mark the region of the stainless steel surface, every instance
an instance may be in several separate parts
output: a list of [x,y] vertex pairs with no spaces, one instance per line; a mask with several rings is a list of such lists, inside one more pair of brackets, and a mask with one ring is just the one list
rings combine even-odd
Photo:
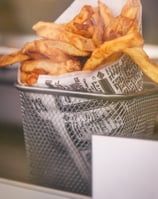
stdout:
[[87,195],[91,195],[91,137],[93,134],[114,136],[137,137],[146,137],[151,136],[154,132],[158,110],[158,89],[152,84],[148,84],[147,89],[134,95],[105,95],[80,92],[66,91],[48,88],[41,88],[22,86],[17,86],[20,92],[21,103],[21,107],[23,118],[23,124],[26,148],[32,182],[38,183],[45,186],[76,193]]

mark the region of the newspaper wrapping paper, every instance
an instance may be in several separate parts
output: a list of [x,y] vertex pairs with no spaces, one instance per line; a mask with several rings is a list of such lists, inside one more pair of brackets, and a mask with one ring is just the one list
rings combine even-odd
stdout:
[[[89,182],[91,171],[91,146],[91,135],[96,133],[104,135],[111,135],[114,131],[116,136],[117,132],[117,129],[121,129],[125,124],[125,119],[134,121],[134,116],[128,115],[128,105],[123,103],[119,108],[120,112],[126,111],[126,116],[118,113],[117,104],[116,102],[102,106],[103,107],[93,106],[86,110],[81,110],[77,112],[67,112],[61,111],[61,107],[68,106],[73,108],[76,104],[78,106],[81,104],[88,103],[92,100],[78,98],[78,100],[70,97],[59,96],[57,100],[61,103],[55,104],[56,99],[52,96],[53,100],[51,105],[45,102],[43,95],[39,94],[33,95],[28,94],[28,98],[35,104],[38,103],[34,110],[39,106],[39,98],[41,106],[47,108],[42,111],[36,110],[42,119],[49,120],[53,123],[53,126],[57,129],[60,138],[67,149],[70,155],[73,159],[83,178]],[[124,94],[137,92],[143,90],[143,74],[135,63],[127,56],[123,55],[119,60],[107,66],[100,66],[97,70],[90,72],[75,72],[58,76],[40,75],[36,86],[43,87],[47,87],[46,81],[54,88],[64,89],[67,90],[82,91],[100,93],[107,93]],[[85,4],[96,6],[97,4],[97,0],[87,0],[86,2],[83,0],[75,0],[70,7],[55,21],[58,23],[62,23],[70,20],[78,13],[81,7]],[[121,9],[126,2],[126,0],[119,0],[115,1],[107,0],[101,0],[107,4],[112,11],[114,15],[118,15]],[[76,145],[73,139],[74,136],[79,142],[86,143],[84,148]],[[60,113],[60,125],[54,120],[57,113]],[[74,135],[70,135],[69,128],[74,133]],[[112,117],[112,113],[116,117],[117,112],[117,120]],[[141,17],[140,19],[140,30],[141,28]]]
[[56,76],[40,75],[38,81],[38,86],[44,87],[48,81],[52,88],[57,88],[66,90],[81,91],[100,93],[108,93],[123,94],[134,93],[138,91],[141,91],[143,87],[143,77],[142,73],[138,68],[138,67],[130,58],[125,55],[124,55],[117,61],[113,63],[109,66],[100,66],[99,68],[92,72],[75,72],[68,74],[61,75],[60,77]]

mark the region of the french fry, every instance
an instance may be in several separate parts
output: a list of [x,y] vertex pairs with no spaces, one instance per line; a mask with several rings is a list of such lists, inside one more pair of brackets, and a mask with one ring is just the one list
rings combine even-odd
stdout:
[[[92,39],[94,42],[95,46],[98,46],[103,43],[103,35],[104,29],[103,24],[103,20],[101,16],[105,10],[101,9],[102,12],[100,12],[99,7],[95,8],[91,7],[93,6],[85,5],[81,10],[79,14],[75,17],[68,23],[66,24],[65,29],[79,35],[83,36],[87,38],[92,38]],[[99,3],[101,4],[100,6],[102,9],[103,5],[103,4]]]
[[135,22],[135,21],[128,18],[121,16],[117,16],[119,17],[114,18],[111,22],[107,27],[104,35],[104,40],[107,41],[112,40],[119,37],[126,35],[133,26]]
[[48,58],[46,56],[41,54],[42,53],[34,52],[30,53],[32,52],[27,53],[27,54],[30,58],[32,60],[44,59]]
[[64,73],[76,71],[78,71],[82,68],[80,68],[80,63],[77,61],[72,60],[68,60],[65,62],[58,63],[51,61],[53,60],[46,59],[42,59],[44,60],[35,60],[25,61],[21,66],[21,71],[27,73],[32,73],[43,74],[56,75],[60,75]]
[[107,34],[108,32],[109,26],[114,20],[114,18],[111,11],[110,10],[106,5],[107,4],[102,3],[101,0],[98,0],[98,6],[101,19],[100,21],[102,21],[102,31],[104,31],[100,33],[103,33],[103,37],[102,35],[103,41],[111,40],[110,39],[112,38]]
[[39,41],[35,41],[36,47],[38,52],[39,52],[44,55],[48,58],[54,61],[55,62],[64,62],[69,59],[70,59],[70,56],[66,54],[61,50],[58,48],[51,46],[51,40],[49,43],[49,40],[37,40]]
[[54,27],[53,23],[48,22],[44,22],[40,21],[33,26],[33,30],[35,30],[37,34],[41,37],[49,39],[61,41],[69,43],[77,48],[81,50],[86,51],[92,52],[95,48],[95,46],[92,39],[84,37],[80,35],[67,31],[63,29],[59,26],[60,27]]
[[114,53],[104,60],[103,64],[105,67],[111,63],[113,63],[117,61],[119,59],[120,59],[123,54],[123,52],[118,52]]
[[72,45],[68,43],[60,41],[56,41],[47,39],[43,39],[35,41],[35,43],[37,50],[47,56],[49,53],[49,57],[48,55],[49,58],[51,53],[53,54],[54,49],[58,49],[62,51],[64,53],[70,56],[75,56],[80,57],[78,56],[85,57],[90,55],[90,52],[84,51],[82,51],[78,49]]
[[144,41],[140,33],[136,32],[135,33],[131,33],[121,37],[114,39],[110,41],[108,41],[104,43],[92,53],[91,57],[88,59],[83,68],[83,70],[95,70],[96,68],[104,63],[108,57],[109,57],[113,54],[118,52],[122,52],[123,50],[127,48],[131,48],[137,46],[142,46],[144,43]]
[[31,86],[37,83],[37,82],[39,75],[40,74],[34,73],[29,73],[31,74],[27,74],[26,83],[30,86]]
[[80,11],[71,21],[66,24],[65,25],[65,30],[66,30],[85,37],[88,38],[92,38],[92,36],[94,32],[95,24],[94,24],[92,19],[95,13],[95,9],[91,6],[90,5],[86,5],[82,7]]
[[123,50],[124,53],[131,57],[132,60],[137,64],[147,77],[149,77],[149,79],[150,79],[154,82],[158,84],[158,66],[156,64],[152,63],[150,59],[143,49],[144,48],[137,47],[133,47],[135,48],[127,48]]
[[43,40],[37,40],[30,42],[26,43],[22,49],[22,52],[26,54],[31,58],[37,60],[35,59],[40,59],[49,58],[53,60],[55,62],[61,62],[65,61],[69,59],[69,56],[64,53],[63,51],[58,48],[54,47],[51,46],[52,40],[47,40],[41,39]]
[[21,72],[20,75],[20,79],[21,83],[26,84],[30,86],[34,85],[37,81],[38,79],[39,74],[35,73],[31,73]]
[[94,32],[92,36],[92,39],[96,47],[100,46],[103,42],[104,29],[104,25],[101,15],[100,11],[97,7],[95,10],[95,15],[94,13],[93,19],[95,22],[94,21],[95,25]]
[[14,52],[7,55],[0,56],[0,67],[2,67],[14,64],[16,63],[25,61],[30,59],[30,58],[29,56],[24,54],[19,50],[19,51]]
[[21,71],[19,74],[20,75],[20,79],[21,83],[26,83],[27,77],[27,73]]
[[31,58],[29,59],[42,59],[46,58],[46,56],[42,54],[39,50],[37,50],[35,43],[35,41],[30,41],[32,42],[27,42],[23,47],[21,50],[22,53],[27,55]]
[[28,54],[33,52],[37,52],[36,51],[35,41],[30,41],[32,42],[28,42],[21,48],[21,52],[24,54]]
[[102,3],[101,0],[98,0],[98,6],[100,14],[101,18],[102,16],[102,22],[103,20],[104,27],[103,28],[105,32],[106,30],[106,28],[110,23],[113,19],[114,18],[111,11],[110,10],[106,5],[107,4]]
[[122,9],[120,15],[110,20],[109,24],[106,29],[104,37],[104,40],[109,40],[122,36],[126,34],[130,31],[134,29],[136,30],[134,31],[139,31],[139,29],[138,29],[140,24],[139,23],[140,19],[139,21],[141,15],[141,11],[140,7],[141,5],[140,0],[128,0]]
[[121,16],[126,17],[130,19],[135,20],[135,21],[138,25],[139,21],[139,20],[141,16],[141,11],[140,7],[141,9],[141,4],[140,0],[128,0],[122,9],[121,14]]

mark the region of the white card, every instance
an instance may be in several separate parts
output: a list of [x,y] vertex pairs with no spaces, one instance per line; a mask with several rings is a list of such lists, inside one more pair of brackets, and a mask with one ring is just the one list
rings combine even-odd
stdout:
[[93,195],[93,199],[154,199],[158,199],[158,141],[136,139],[132,138],[126,138],[99,136],[93,136],[92,141],[92,163]]

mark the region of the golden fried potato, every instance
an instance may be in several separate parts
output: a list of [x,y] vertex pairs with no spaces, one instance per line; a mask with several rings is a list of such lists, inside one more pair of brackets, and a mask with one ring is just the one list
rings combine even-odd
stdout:
[[135,21],[128,18],[121,16],[117,16],[119,17],[114,18],[109,25],[108,27],[107,25],[106,31],[104,35],[104,40],[106,41],[110,40],[126,35],[132,28],[135,24]]
[[93,32],[94,32],[95,24],[93,22],[93,16],[95,12],[93,7],[89,5],[86,5],[82,7],[79,13],[80,14],[78,14],[69,22],[65,25],[65,30],[70,31],[68,32],[72,32],[79,35],[83,36],[87,38],[92,38]]
[[104,26],[102,18],[100,14],[100,12],[98,8],[97,9],[96,7],[95,12],[93,16],[93,23],[95,24],[94,31],[93,36],[92,34],[92,39],[96,47],[100,46],[103,42],[104,28]]
[[138,24],[140,20],[141,14],[141,9],[142,9],[140,0],[127,0],[126,4],[123,6],[122,10],[120,15],[127,18],[134,20],[136,20],[134,21]]
[[34,85],[37,81],[38,79],[39,74],[35,73],[31,72],[33,73],[30,73],[20,72],[20,81],[22,84],[26,84],[30,86]]
[[40,59],[44,59],[48,58],[44,55],[38,52],[34,52],[26,54],[31,58],[29,59],[36,60]]
[[21,72],[19,72],[20,78],[21,83],[26,83],[27,75],[27,73],[19,71]]
[[143,49],[143,48],[138,47],[134,47],[132,48],[127,48],[123,50],[124,53],[131,57],[132,60],[137,64],[144,74],[148,77],[153,81],[156,83],[158,83],[158,66],[156,64],[152,63],[150,59]]
[[[82,51],[78,49],[72,45],[68,43],[60,41],[56,41],[47,39],[43,39],[35,41],[36,47],[39,51],[40,52],[43,54],[51,58],[51,53],[54,54],[53,51],[57,49],[58,49],[64,53],[64,58],[66,53],[68,55],[71,56],[78,56],[76,57],[80,56],[85,57],[90,55],[90,52],[84,51]],[[48,55],[49,53],[49,56]],[[68,57],[67,58],[68,60]]]
[[103,64],[107,58],[113,54],[118,52],[122,52],[123,50],[127,48],[131,48],[137,46],[142,46],[144,43],[144,41],[140,33],[136,32],[135,33],[131,33],[121,37],[114,39],[110,41],[105,42],[99,47],[95,50],[93,52],[90,58],[88,59],[83,68],[83,70],[94,70],[99,66]]
[[33,28],[37,33],[40,36],[44,38],[61,41],[69,43],[79,49],[84,51],[88,51],[92,52],[95,48],[95,46],[92,39],[84,37],[80,35],[67,31],[64,29],[53,25],[53,23],[47,22],[43,22],[41,21],[34,25]]
[[[41,59],[48,58],[52,59],[52,60],[57,62],[61,62],[65,61],[69,59],[69,56],[64,53],[64,52],[59,49],[54,47],[53,49],[49,48],[50,45],[49,42],[45,42],[45,40],[43,39],[39,40],[37,40],[30,42],[26,43],[22,49],[22,52],[26,54],[32,59]],[[53,40],[50,40],[50,44],[51,42]]]
[[25,61],[21,66],[21,70],[22,72],[31,73],[31,72],[39,74],[59,75],[65,73],[69,72],[78,71],[80,70],[80,63],[78,61],[72,60],[68,60],[65,62],[58,63],[51,61],[53,60],[46,59],[42,59],[44,60],[35,60]]
[[141,5],[140,0],[128,0],[122,9],[120,15],[110,20],[110,21],[107,27],[105,33],[104,38],[105,42],[107,40],[111,40],[124,35],[128,33],[128,32],[132,30],[139,31],[139,28],[140,24],[139,24],[141,13]]
[[20,49],[19,51],[14,52],[7,55],[4,55],[0,56],[0,67],[2,67],[10,65],[21,62],[25,61],[30,59],[30,57],[22,53],[21,53]]
[[123,54],[123,52],[117,52],[115,53],[114,53],[108,57],[104,60],[103,65],[107,66],[106,65],[116,62],[119,58],[120,59]]
[[[102,6],[105,4],[100,3],[100,7],[101,9],[100,11],[99,7],[93,7],[89,5],[87,5],[83,6],[79,14],[73,18],[70,22],[66,24],[65,29],[76,34],[83,36],[87,38],[92,38],[96,47],[103,43],[103,39],[104,25],[103,19],[101,15],[103,14],[104,19],[105,17],[105,16],[104,12],[107,11],[107,7]],[[109,16],[110,18],[110,13],[108,13]],[[107,19],[107,16],[106,17]]]
[[30,42],[28,42],[25,44],[21,50],[21,52],[29,56],[31,60],[32,59],[42,59],[47,58],[46,55],[42,54],[43,53],[39,51],[36,46],[36,40]]
[[113,17],[112,13],[109,8],[108,8],[106,4],[102,3],[101,0],[98,0],[98,6],[101,18],[102,18],[103,23],[104,27],[103,26],[104,31],[106,31],[106,27],[110,24],[114,17]]
[[21,52],[24,54],[28,54],[33,52],[37,52],[36,51],[35,41],[30,41],[32,42],[28,42],[21,48]]
[[50,40],[46,40],[42,39],[44,40],[39,40],[34,43],[36,43],[36,47],[37,51],[44,55],[48,58],[49,58],[55,62],[64,62],[69,59],[70,59],[70,56],[63,52],[62,50],[51,45],[53,42]]

